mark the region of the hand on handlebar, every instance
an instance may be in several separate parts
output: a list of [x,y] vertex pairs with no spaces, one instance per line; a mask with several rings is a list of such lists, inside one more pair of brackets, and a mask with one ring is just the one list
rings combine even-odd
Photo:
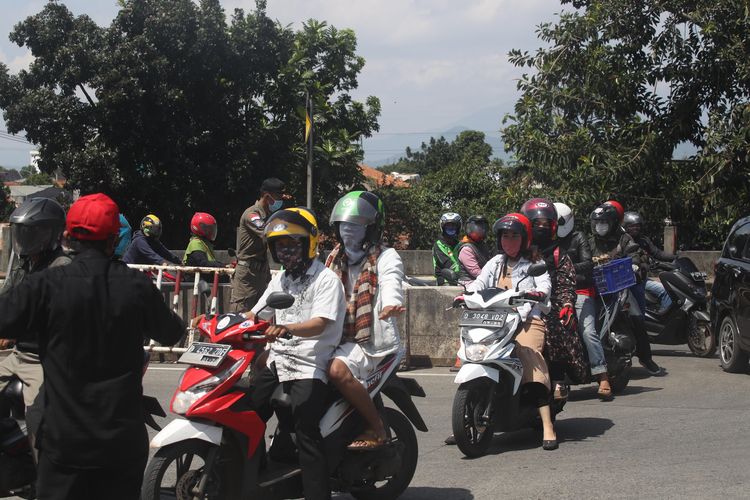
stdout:
[[264,334],[268,341],[269,342],[274,342],[280,337],[287,337],[292,335],[289,328],[284,325],[271,325],[265,330]]
[[0,349],[8,349],[12,348],[15,344],[16,341],[12,339],[0,339]]
[[205,316],[203,315],[199,315],[199,316],[192,318],[190,322],[190,327],[194,329],[198,327],[199,323],[203,320]]
[[535,291],[528,291],[524,292],[523,297],[525,299],[532,300],[540,302],[545,300],[544,299],[546,298],[546,294],[543,292],[533,290]]

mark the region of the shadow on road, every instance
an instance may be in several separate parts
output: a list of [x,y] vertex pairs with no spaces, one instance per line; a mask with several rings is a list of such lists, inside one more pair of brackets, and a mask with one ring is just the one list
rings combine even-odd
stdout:
[[559,442],[583,441],[589,438],[600,437],[607,431],[614,426],[613,421],[605,418],[587,417],[575,417],[573,418],[560,418],[555,424],[555,428]]
[[688,350],[688,351],[666,348],[664,349],[652,349],[652,354],[658,356],[681,357],[690,357],[698,359],[718,359],[718,354],[716,353],[711,356],[702,358],[697,356]]
[[663,373],[662,375],[656,376],[651,375],[645,368],[639,367],[633,367],[631,374],[631,380],[640,380],[652,378],[659,378],[664,377],[669,375],[669,370],[663,366],[661,366]]
[[[597,393],[598,389],[598,385],[592,385],[590,386],[585,386],[573,387],[568,397],[568,402],[583,401],[598,401],[599,397]],[[631,395],[662,390],[662,387],[649,387],[628,385],[622,393],[615,395],[615,398]],[[641,376],[632,378],[636,380],[649,378],[649,376]],[[603,402],[602,404],[607,404]]]
[[446,488],[424,487],[410,487],[399,498],[402,500],[473,500],[475,497],[469,490],[461,488]]

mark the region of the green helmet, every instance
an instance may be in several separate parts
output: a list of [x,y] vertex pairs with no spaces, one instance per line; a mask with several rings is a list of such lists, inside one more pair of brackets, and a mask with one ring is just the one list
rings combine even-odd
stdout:
[[338,223],[343,222],[349,222],[359,224],[367,227],[367,240],[372,243],[379,243],[382,237],[383,226],[385,217],[383,204],[379,197],[373,193],[366,191],[352,191],[339,199],[333,208],[329,223],[336,228],[336,236],[340,239],[338,227]]

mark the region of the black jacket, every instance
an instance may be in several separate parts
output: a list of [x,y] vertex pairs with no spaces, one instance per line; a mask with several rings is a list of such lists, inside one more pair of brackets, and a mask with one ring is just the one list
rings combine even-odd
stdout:
[[[592,235],[589,240],[592,253],[592,257],[599,257],[606,254],[610,259],[616,259],[626,257],[631,257],[633,264],[639,267],[639,271],[635,273],[639,283],[647,278],[648,264],[643,251],[634,241],[630,235],[622,231],[618,231],[603,238]],[[626,252],[629,247],[633,247],[630,251]]]
[[582,289],[594,286],[592,275],[593,263],[591,249],[587,240],[584,234],[578,231],[574,231],[565,238],[561,239],[559,243],[560,248],[565,251],[573,263],[576,273],[576,285],[577,289]]
[[166,305],[161,295],[147,277],[96,250],[86,250],[75,257],[70,264],[33,274],[0,298],[0,339],[19,332],[39,331],[40,356],[45,376],[45,404],[37,445],[53,463],[79,468],[110,467],[145,459],[148,452],[147,435],[143,418],[142,394],[143,344],[144,336],[170,346],[184,334],[184,323]]

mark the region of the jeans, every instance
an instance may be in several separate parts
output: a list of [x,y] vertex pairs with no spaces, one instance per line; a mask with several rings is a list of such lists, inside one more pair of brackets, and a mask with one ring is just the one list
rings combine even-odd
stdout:
[[590,368],[592,376],[607,372],[606,360],[601,342],[596,327],[596,305],[593,298],[586,295],[578,294],[576,300],[575,306],[578,319],[578,327],[579,333],[582,337],[588,353]]
[[660,311],[665,311],[672,305],[672,301],[663,285],[659,281],[649,280],[645,282],[645,290],[654,295],[659,299],[660,303]]

